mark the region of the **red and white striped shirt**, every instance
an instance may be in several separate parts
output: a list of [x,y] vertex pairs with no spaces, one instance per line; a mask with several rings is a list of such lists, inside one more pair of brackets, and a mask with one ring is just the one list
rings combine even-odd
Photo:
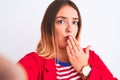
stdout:
[[61,61],[56,61],[56,65],[57,75],[57,80],[80,80],[80,76],[76,71],[71,65],[72,64],[67,63],[59,62]]

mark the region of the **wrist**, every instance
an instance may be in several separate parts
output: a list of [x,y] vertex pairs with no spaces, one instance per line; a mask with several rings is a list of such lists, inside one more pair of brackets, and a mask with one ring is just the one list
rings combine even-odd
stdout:
[[90,65],[89,64],[87,65],[82,67],[81,71],[79,72],[81,77],[82,77],[83,80],[87,80],[88,77],[92,69]]

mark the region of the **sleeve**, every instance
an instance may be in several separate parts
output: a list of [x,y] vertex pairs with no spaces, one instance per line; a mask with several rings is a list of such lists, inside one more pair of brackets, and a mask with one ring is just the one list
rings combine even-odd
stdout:
[[94,51],[90,51],[90,55],[89,62],[87,62],[91,65],[92,69],[92,70],[88,78],[88,80],[118,80],[118,79],[113,77],[112,73],[109,71],[107,67],[100,58]]
[[34,53],[31,53],[29,54],[28,54],[25,56],[20,60],[19,60],[18,64],[20,64],[25,70],[27,74],[28,80],[38,80],[38,77],[39,73],[38,75],[39,71],[38,64],[39,66],[38,62],[37,57],[34,56],[38,54]]

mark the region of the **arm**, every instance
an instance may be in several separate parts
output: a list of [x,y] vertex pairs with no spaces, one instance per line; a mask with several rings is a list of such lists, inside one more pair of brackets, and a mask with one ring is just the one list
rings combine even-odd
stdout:
[[117,80],[117,78],[114,78],[112,74],[108,69],[107,67],[103,62],[98,55],[96,55],[94,51],[90,51],[90,56],[88,62],[91,66],[92,68],[92,70],[88,78],[88,80]]
[[7,57],[0,54],[0,80],[27,80],[26,75],[24,71],[20,65],[17,65],[11,60]]

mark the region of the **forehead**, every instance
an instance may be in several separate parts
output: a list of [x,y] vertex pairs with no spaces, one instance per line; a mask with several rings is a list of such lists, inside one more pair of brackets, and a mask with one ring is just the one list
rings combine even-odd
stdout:
[[67,17],[71,18],[69,17],[74,18],[78,18],[78,14],[76,10],[72,7],[70,5],[66,5],[62,7],[61,8],[58,12],[56,16],[57,17],[62,16]]

